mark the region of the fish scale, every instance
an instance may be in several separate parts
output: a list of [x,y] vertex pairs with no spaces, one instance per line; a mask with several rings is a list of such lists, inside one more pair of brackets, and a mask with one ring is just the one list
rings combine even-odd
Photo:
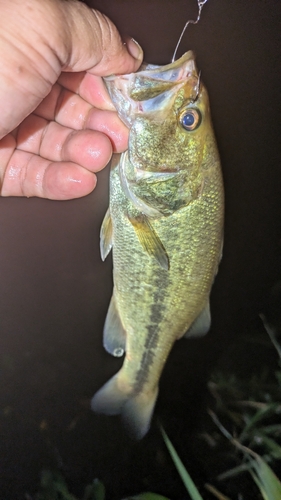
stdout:
[[[223,219],[223,188],[219,157],[211,123],[207,93],[201,81],[199,90],[193,53],[189,52],[176,62],[160,68],[144,69],[138,81],[138,98],[146,98],[140,105],[131,95],[136,75],[122,75],[107,80],[107,86],[120,115],[126,124],[122,109],[118,109],[118,92],[122,92],[122,102],[127,98],[129,103],[130,119],[129,156],[126,152],[112,165],[110,177],[110,206],[103,225],[101,248],[106,249],[103,258],[113,246],[113,273],[114,287],[112,300],[104,330],[104,345],[111,354],[126,352],[122,369],[93,397],[92,406],[95,411],[110,414],[120,414],[136,436],[141,437],[147,432],[158,392],[158,382],[168,355],[175,341],[183,336],[203,335],[210,327],[209,296],[221,255]],[[188,119],[198,115],[198,126],[190,131],[183,128],[180,116],[193,112]],[[165,73],[174,83],[169,86],[169,96],[164,83],[165,99],[159,99],[159,93]],[[149,77],[149,84],[143,95],[140,82],[144,83]],[[166,176],[167,166],[174,175]],[[165,153],[155,150],[163,145]],[[167,130],[174,131],[166,135]]]

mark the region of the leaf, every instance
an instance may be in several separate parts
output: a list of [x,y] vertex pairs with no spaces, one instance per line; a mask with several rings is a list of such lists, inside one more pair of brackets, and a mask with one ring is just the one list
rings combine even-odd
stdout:
[[185,468],[176,451],[163,428],[160,425],[160,429],[165,443],[168,449],[173,461],[184,484],[192,500],[203,500],[203,499],[195,485],[192,479]]
[[58,475],[54,482],[55,491],[60,494],[60,498],[63,500],[77,500],[69,491],[66,483],[62,476]]
[[54,473],[49,470],[43,470],[41,477],[40,489],[36,498],[36,500],[58,500],[56,499],[65,500],[78,500],[71,494],[70,494],[66,483],[63,477],[58,473]]
[[101,483],[98,479],[94,479],[93,484],[89,485],[86,487],[84,495],[83,500],[105,500],[105,488],[102,482]]

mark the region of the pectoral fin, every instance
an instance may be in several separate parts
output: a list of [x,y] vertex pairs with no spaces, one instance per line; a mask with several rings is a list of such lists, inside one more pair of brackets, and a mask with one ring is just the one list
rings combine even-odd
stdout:
[[191,325],[187,332],[185,333],[184,338],[187,338],[203,336],[209,331],[211,324],[211,319],[210,308],[209,299],[206,305],[202,311],[194,321]]
[[124,329],[116,306],[115,299],[113,294],[108,310],[103,332],[103,344],[107,352],[111,354],[116,357],[120,357],[124,354],[126,345],[126,333]]
[[129,219],[133,226],[140,242],[143,248],[149,255],[154,257],[158,262],[163,269],[168,270],[169,268],[169,258],[163,245],[160,239],[156,233],[149,220],[144,214],[143,214],[133,218],[129,218]]
[[103,220],[100,233],[100,247],[101,257],[103,261],[105,260],[107,256],[110,252],[112,248],[112,222],[110,213],[109,209],[108,209]]

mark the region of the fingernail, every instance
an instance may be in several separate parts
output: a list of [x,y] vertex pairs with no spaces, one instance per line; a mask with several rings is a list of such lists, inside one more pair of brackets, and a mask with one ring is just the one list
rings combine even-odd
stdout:
[[143,56],[143,51],[140,45],[132,38],[131,38],[126,41],[127,49],[131,56],[138,60],[142,60]]

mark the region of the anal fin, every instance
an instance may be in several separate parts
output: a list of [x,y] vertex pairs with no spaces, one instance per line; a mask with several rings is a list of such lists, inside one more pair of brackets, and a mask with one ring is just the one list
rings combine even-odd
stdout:
[[151,224],[147,216],[142,214],[134,218],[130,217],[129,219],[134,228],[140,242],[143,248],[149,255],[154,257],[158,262],[163,269],[168,270],[169,268],[169,258],[163,245],[160,239]]
[[211,324],[211,320],[210,305],[209,300],[208,300],[206,305],[199,315],[198,316],[193,322],[188,330],[184,335],[184,338],[198,337],[203,336],[209,331]]
[[115,299],[113,293],[109,307],[106,318],[103,333],[103,344],[106,351],[116,357],[120,357],[124,354],[126,345],[126,333],[124,329],[116,306]]

